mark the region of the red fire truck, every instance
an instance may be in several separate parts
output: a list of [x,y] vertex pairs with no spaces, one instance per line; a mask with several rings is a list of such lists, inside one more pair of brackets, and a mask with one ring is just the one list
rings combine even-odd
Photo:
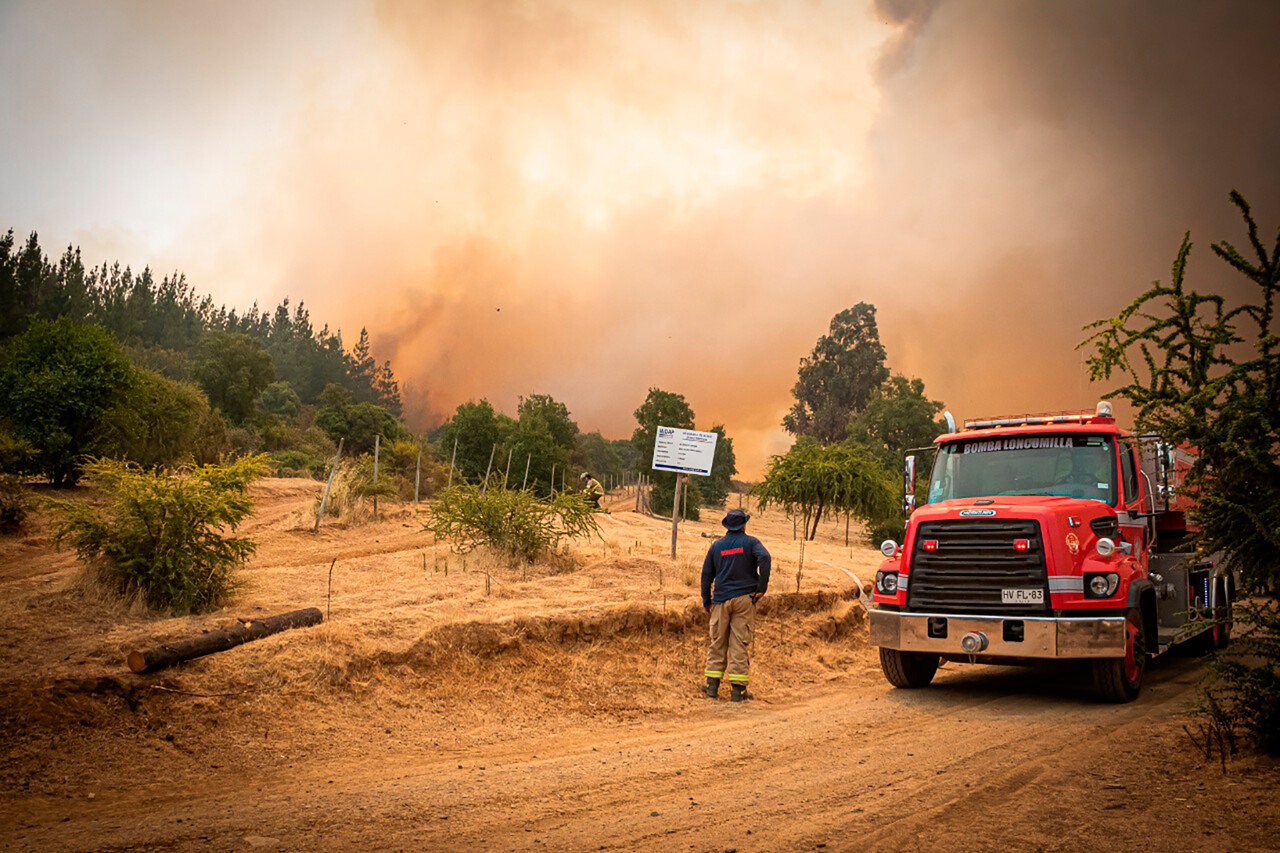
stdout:
[[1046,659],[1088,659],[1098,691],[1107,700],[1124,703],[1138,697],[1148,660],[1178,643],[1194,640],[1208,646],[1226,646],[1236,580],[1218,558],[1180,549],[1189,532],[1186,500],[1176,490],[1193,457],[1155,435],[1134,435],[1117,427],[1109,402],[1092,411],[966,421],[937,439],[926,504],[915,507],[916,455],[906,457],[904,510],[908,515],[903,542],[884,541],[885,561],[875,575],[869,639],[879,649],[883,674],[897,688],[928,686],[941,662],[1022,663]]

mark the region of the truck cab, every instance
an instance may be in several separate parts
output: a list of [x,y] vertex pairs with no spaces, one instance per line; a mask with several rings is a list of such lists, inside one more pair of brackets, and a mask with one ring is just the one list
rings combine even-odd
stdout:
[[920,687],[930,683],[940,662],[1023,663],[1040,659],[1086,659],[1092,662],[1095,684],[1104,698],[1122,703],[1138,697],[1148,659],[1176,643],[1207,633],[1212,644],[1225,644],[1233,585],[1228,573],[1211,558],[1172,550],[1186,538],[1186,504],[1176,493],[1180,471],[1173,448],[1155,436],[1136,436],[1119,428],[1106,402],[1093,411],[967,421],[964,429],[939,436],[925,503],[915,507],[915,456],[907,459],[904,507],[908,515],[901,544],[890,539],[881,546],[886,559],[875,576],[870,632],[887,679],[897,687]]

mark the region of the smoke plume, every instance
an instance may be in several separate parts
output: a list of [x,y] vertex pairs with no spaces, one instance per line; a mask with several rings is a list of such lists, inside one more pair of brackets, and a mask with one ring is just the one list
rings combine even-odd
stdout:
[[[200,199],[184,230],[154,251],[223,299],[274,301],[287,293],[351,335],[367,324],[378,358],[391,358],[406,386],[409,416],[419,426],[437,422],[465,399],[484,397],[512,412],[518,394],[550,393],[566,402],[584,428],[622,437],[650,385],[686,394],[704,426],[726,423],[747,477],[789,444],[779,426],[799,362],[836,312],[861,300],[875,303],[892,368],[924,378],[928,392],[961,416],[1092,405],[1101,389],[1087,386],[1076,347],[1084,323],[1112,314],[1168,268],[1185,229],[1198,241],[1189,273],[1195,287],[1241,290],[1207,250],[1209,241],[1243,238],[1226,193],[1238,187],[1268,226],[1280,221],[1280,115],[1271,105],[1280,80],[1271,40],[1280,27],[1280,5],[1262,2],[992,2],[760,3],[387,2],[293,9],[265,33],[201,26],[199,6],[143,24],[134,35],[191,42],[190,63],[174,69],[172,108],[190,117],[204,105],[255,142],[239,146],[234,173]],[[229,74],[256,113],[204,82]],[[105,215],[61,226],[74,235],[122,225]],[[112,96],[129,105],[131,75]],[[319,17],[302,38],[290,27]],[[276,88],[248,98],[264,78]],[[156,127],[162,141],[188,138]]]

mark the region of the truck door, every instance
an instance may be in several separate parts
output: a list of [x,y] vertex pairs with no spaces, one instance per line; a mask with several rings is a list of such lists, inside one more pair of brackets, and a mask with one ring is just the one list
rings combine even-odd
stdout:
[[1138,462],[1131,442],[1126,440],[1118,443],[1119,448],[1122,495],[1118,512],[1122,538],[1133,545],[1133,553],[1144,568],[1147,563],[1147,546],[1148,522],[1141,514],[1146,511],[1146,498],[1139,472]]

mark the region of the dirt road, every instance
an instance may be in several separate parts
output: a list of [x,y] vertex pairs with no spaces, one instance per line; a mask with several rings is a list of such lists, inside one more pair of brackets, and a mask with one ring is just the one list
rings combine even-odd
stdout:
[[[680,561],[670,562],[670,523],[626,511],[631,498],[614,497],[598,538],[575,544],[572,563],[519,569],[451,552],[422,533],[420,508],[390,507],[379,522],[328,525],[310,534],[317,483],[274,479],[255,486],[256,512],[248,528],[259,544],[245,587],[223,612],[162,618],[124,608],[87,586],[72,554],[54,550],[42,525],[0,546],[0,850],[680,849],[684,850],[925,849],[1277,849],[1280,762],[1238,757],[1224,773],[1194,750],[1182,729],[1194,709],[1203,660],[1186,657],[1157,660],[1140,701],[1124,706],[1098,704],[1082,668],[946,667],[927,691],[894,691],[882,679],[850,571],[869,578],[880,554],[856,542],[846,546],[840,520],[824,526],[803,559],[785,515],[757,511],[751,525],[775,553],[774,578],[758,629],[751,684],[761,698],[742,706],[704,700],[695,690],[705,648],[696,569],[718,517],[685,526]],[[336,558],[330,615],[323,626],[274,636],[152,676],[135,676],[122,665],[128,649],[223,626],[238,617],[330,603],[328,578]]]
[[1086,674],[1076,669],[947,668],[928,691],[894,691],[869,672],[835,679],[809,698],[783,704],[708,702],[687,719],[586,730],[549,731],[479,748],[441,752],[404,745],[261,773],[218,771],[178,789],[131,780],[85,801],[29,800],[7,839],[17,849],[526,849],[530,850],[645,849],[739,850],[832,849],[1274,849],[1277,842],[1276,765],[1253,760],[1237,761],[1226,776],[1193,753],[1179,726],[1170,724],[1192,702],[1201,662],[1176,658],[1153,665],[1142,700],[1126,706],[1099,705],[1088,693]]

